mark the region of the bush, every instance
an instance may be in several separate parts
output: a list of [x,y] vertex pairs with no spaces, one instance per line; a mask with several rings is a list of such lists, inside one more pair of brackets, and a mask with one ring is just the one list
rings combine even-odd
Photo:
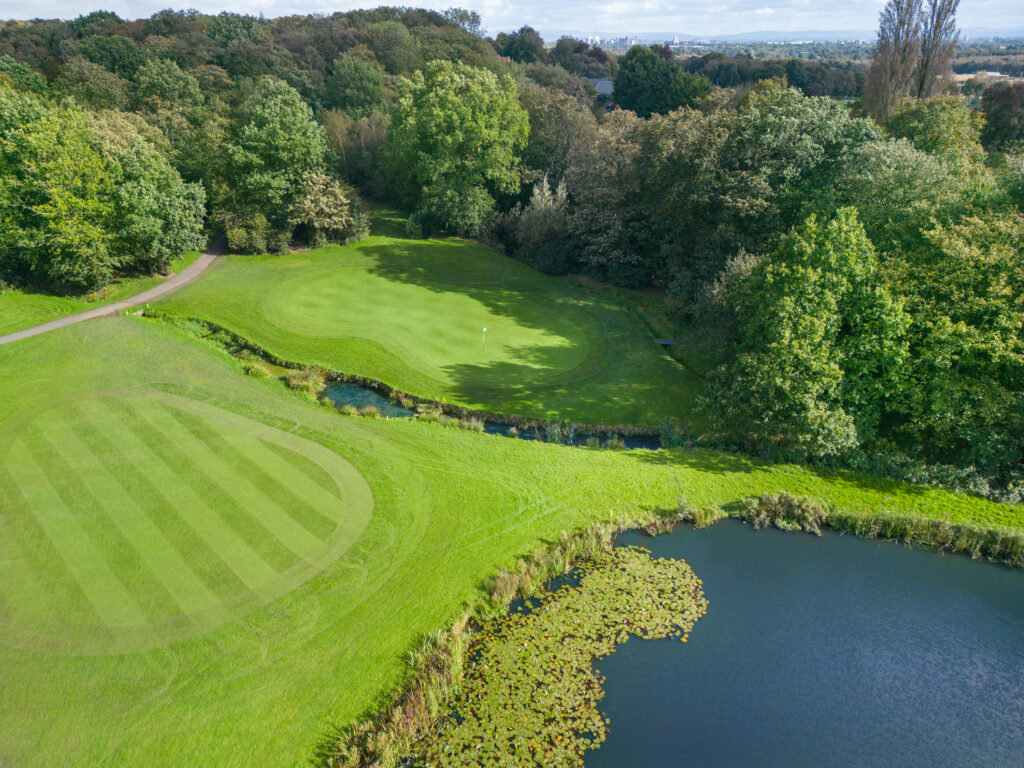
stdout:
[[326,373],[321,367],[313,366],[290,372],[286,377],[286,382],[289,387],[295,390],[304,392],[314,397],[318,396],[325,386],[326,382]]

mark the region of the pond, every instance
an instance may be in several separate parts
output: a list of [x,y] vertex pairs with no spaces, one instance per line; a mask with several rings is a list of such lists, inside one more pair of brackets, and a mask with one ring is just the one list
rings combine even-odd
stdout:
[[731,766],[847,767],[887,766],[1019,768],[1024,762],[1024,573],[959,556],[905,549],[901,544],[828,534],[819,538],[807,534],[759,530],[730,519],[698,532],[685,526],[655,539],[636,532],[621,536],[620,543],[645,545],[655,556],[684,558],[702,580],[710,610],[696,625],[687,643],[631,639],[595,665],[607,677],[601,709],[611,721],[608,741],[585,757],[587,768],[635,765],[647,768]]

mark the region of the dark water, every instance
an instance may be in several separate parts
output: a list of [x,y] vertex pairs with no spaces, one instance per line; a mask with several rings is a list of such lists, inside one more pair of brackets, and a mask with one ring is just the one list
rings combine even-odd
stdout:
[[[351,383],[335,383],[324,389],[324,396],[337,406],[350,405],[359,408],[369,405],[377,408],[382,416],[393,418],[411,417],[416,414],[413,409],[402,407],[370,388]],[[561,434],[557,436],[551,435],[541,430],[523,429],[516,432],[519,439],[552,441],[577,446],[585,446],[590,435],[585,433]],[[623,440],[625,449],[638,449],[655,450],[661,448],[659,439],[648,437],[625,437]],[[485,433],[494,435],[513,436],[510,426],[493,422],[485,422]]]
[[757,531],[736,521],[723,521],[701,532],[685,528],[653,539],[631,532],[622,543],[642,544],[658,556],[685,558],[703,581],[710,612],[698,622],[688,642],[631,640],[596,665],[607,677],[602,708],[611,721],[609,741],[586,756],[586,767],[769,766],[787,767],[878,766],[1021,768],[1024,764],[1024,573],[962,557],[907,550],[900,545],[831,534],[821,537],[770,530]]
[[415,412],[411,409],[402,407],[373,390],[356,384],[344,383],[336,383],[328,386],[324,391],[324,397],[330,400],[337,406],[350,405],[359,408],[369,405],[377,408],[382,416],[393,418],[412,417]]

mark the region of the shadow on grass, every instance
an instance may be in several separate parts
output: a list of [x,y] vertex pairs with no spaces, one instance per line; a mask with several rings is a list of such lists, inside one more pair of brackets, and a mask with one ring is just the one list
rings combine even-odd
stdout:
[[[704,448],[674,448],[669,450],[655,451],[630,451],[626,453],[628,457],[641,463],[683,468],[714,474],[750,474],[758,472],[770,473],[774,470],[781,474],[798,473],[834,490],[869,491],[888,496],[920,496],[936,490],[932,487],[844,469],[783,462],[775,463],[747,455]],[[769,491],[774,492],[785,488],[779,487]]]
[[[608,414],[622,414],[631,423],[649,423],[650,403],[661,403],[661,417],[686,414],[692,406],[695,384],[680,366],[663,354],[627,311],[605,299],[587,295],[584,289],[558,282],[473,242],[453,239],[365,244],[359,250],[374,261],[370,272],[387,280],[416,285],[440,294],[460,294],[476,300],[492,314],[509,318],[521,327],[539,330],[554,338],[564,339],[566,344],[532,345],[506,348],[506,360],[487,363],[454,363],[444,368],[453,383],[453,396],[464,401],[498,401],[503,409],[515,413],[518,408],[549,418],[570,418],[577,421],[602,421]],[[579,333],[585,334],[588,350],[582,363],[566,365],[568,345],[580,343]],[[666,397],[680,404],[666,409]],[[560,408],[571,408],[572,413],[560,414]]]

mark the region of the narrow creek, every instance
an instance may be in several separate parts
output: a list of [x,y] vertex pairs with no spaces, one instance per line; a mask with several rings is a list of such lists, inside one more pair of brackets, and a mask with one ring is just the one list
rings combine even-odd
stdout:
[[687,644],[633,638],[595,665],[607,677],[601,709],[610,720],[609,740],[585,757],[586,768],[762,766],[866,768],[870,766],[1020,768],[1024,758],[1024,572],[958,556],[906,549],[899,544],[828,533],[822,537],[753,528],[729,519],[699,532],[682,525],[672,533],[652,538],[639,533],[623,534],[619,543],[642,545],[659,557],[684,558],[702,580],[710,610],[696,625]]
[[[326,386],[323,396],[337,406],[349,405],[358,409],[368,406],[376,407],[381,415],[390,418],[410,418],[416,415],[415,409],[401,406],[371,388],[352,383],[333,383]],[[595,436],[585,432],[568,432],[562,427],[555,425],[548,429],[538,427],[517,429],[505,424],[492,421],[484,421],[484,433],[527,440],[553,442],[579,447],[588,446],[588,441]],[[654,437],[636,436],[615,437],[622,443],[619,447],[629,450],[657,450],[661,448],[660,440]],[[608,437],[601,437],[602,444]]]

